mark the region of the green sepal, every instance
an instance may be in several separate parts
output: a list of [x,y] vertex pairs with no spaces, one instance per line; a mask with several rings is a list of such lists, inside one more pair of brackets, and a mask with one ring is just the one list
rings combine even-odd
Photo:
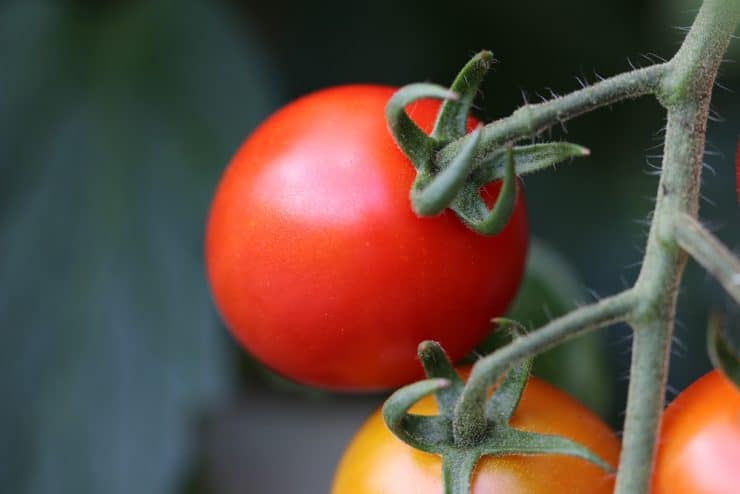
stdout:
[[[564,437],[528,432],[512,428],[509,423],[518,405],[527,382],[532,364],[531,359],[526,359],[511,367],[488,401],[483,396],[481,402],[485,407],[485,412],[481,417],[485,425],[474,441],[458,440],[452,427],[462,412],[458,407],[463,384],[441,346],[437,342],[426,341],[419,345],[419,356],[428,375],[433,378],[414,383],[398,390],[386,402],[382,411],[385,422],[394,435],[414,448],[442,456],[443,481],[446,494],[469,494],[472,475],[476,464],[482,456],[558,454],[581,458],[592,463],[609,472],[613,472],[613,467],[586,447]],[[432,393],[436,393],[441,412],[435,416],[424,416],[407,413],[413,404]],[[515,339],[523,334],[524,328],[515,321],[501,318],[493,321],[500,326],[511,330]]]
[[[452,433],[449,421],[440,416],[429,416],[410,414],[406,413],[402,418],[401,421],[396,429],[391,429],[395,435],[408,444],[418,449],[432,454],[436,454],[440,455],[449,450],[449,446],[452,441]],[[399,436],[398,432],[402,433],[403,437]]]
[[529,377],[534,359],[529,358],[524,360],[520,363],[511,367],[503,380],[486,404],[486,417],[489,422],[506,424],[509,420],[518,406]]
[[453,414],[455,405],[464,387],[464,383],[453,366],[444,350],[439,343],[432,341],[423,341],[418,348],[418,355],[426,374],[430,378],[441,378],[449,381],[449,385],[438,389],[435,393],[435,395],[439,408],[441,414],[451,419]]
[[469,227],[480,234],[490,236],[500,233],[508,223],[513,213],[517,194],[517,181],[515,169],[514,156],[513,150],[509,147],[506,151],[507,157],[503,182],[494,206],[490,210],[480,195],[479,188],[476,184],[468,184],[456,198],[450,206]]
[[[575,144],[564,142],[557,142],[504,148],[495,152],[484,162],[473,167],[469,178],[455,195],[450,207],[473,230],[484,235],[495,235],[505,228],[513,214],[517,192],[517,176],[553,166],[565,160],[591,154],[588,149]],[[493,208],[489,210],[479,193],[481,187],[503,177],[503,185]]]
[[740,354],[732,344],[722,328],[722,317],[717,313],[711,313],[707,331],[707,347],[710,360],[713,366],[723,374],[740,390]]
[[467,133],[467,126],[468,116],[479,88],[493,61],[493,54],[489,51],[481,51],[468,62],[459,73],[451,86],[451,90],[461,96],[455,100],[446,100],[441,108],[436,121],[432,136],[442,141],[454,140],[463,136]]
[[472,133],[470,138],[449,166],[434,175],[430,174],[418,173],[410,194],[412,206],[416,214],[420,216],[433,216],[444,210],[452,202],[462,189],[475,163],[474,158],[477,146],[480,140],[480,126]]
[[561,436],[534,433],[520,430],[509,427],[505,427],[497,431],[496,435],[490,437],[489,442],[481,447],[482,454],[495,456],[512,455],[535,455],[554,454],[570,456],[580,458],[590,462],[610,473],[614,472],[614,467],[586,447],[576,442]]
[[[572,158],[590,156],[590,150],[582,146],[566,142],[552,142],[521,146],[512,147],[516,175],[521,176],[554,166],[564,161]],[[496,151],[476,168],[472,174],[471,179],[477,186],[482,186],[506,176],[506,167],[508,160],[507,149],[503,148]]]
[[450,384],[450,380],[437,378],[420,381],[404,387],[398,390],[387,399],[382,408],[382,415],[387,426],[396,437],[415,448],[426,452],[440,454],[451,440],[452,435],[448,420],[441,416],[422,416],[409,414],[408,410],[417,402],[423,398]]
[[[496,235],[505,228],[512,216],[517,198],[517,174],[524,174],[552,166],[566,159],[590,154],[588,149],[574,144],[561,142],[515,147],[507,146],[482,152],[479,148],[483,140],[483,133],[480,127],[464,142],[456,155],[451,160],[441,164],[436,162],[437,152],[454,139],[466,136],[468,115],[479,87],[493,60],[492,52],[482,51],[473,57],[462,69],[449,89],[437,85],[423,83],[407,85],[396,91],[386,106],[386,118],[392,136],[411,162],[418,172],[410,193],[412,208],[418,216],[433,216],[450,207],[469,228],[483,235]],[[407,114],[406,108],[410,103],[423,98],[444,99],[431,135],[427,135]],[[503,184],[493,208],[489,209],[480,194],[482,186],[502,178]]]
[[457,99],[458,95],[446,88],[437,85],[425,83],[418,83],[405,86],[396,91],[387,103],[385,111],[388,125],[392,135],[401,149],[409,158],[416,169],[425,173],[430,173],[433,160],[433,155],[440,143],[425,133],[407,114],[405,108],[415,101],[426,98],[445,99]]

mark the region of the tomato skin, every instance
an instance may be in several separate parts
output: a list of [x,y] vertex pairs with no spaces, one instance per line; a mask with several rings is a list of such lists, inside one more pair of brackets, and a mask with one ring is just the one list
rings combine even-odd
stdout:
[[693,383],[676,398],[664,412],[653,480],[653,494],[736,494],[740,489],[740,391],[718,371],[712,371]]
[[[422,375],[416,356],[417,345],[424,339],[439,340],[454,360],[469,352],[489,331],[491,317],[503,314],[514,296],[522,277],[528,242],[528,228],[521,186],[512,220],[501,234],[488,238],[468,230],[450,210],[431,218],[417,218],[410,208],[409,191],[416,172],[390,136],[383,111],[395,88],[368,85],[338,87],[316,92],[295,101],[273,115],[246,140],[224,174],[213,201],[206,236],[206,257],[209,279],[217,307],[233,334],[250,352],[275,371],[300,382],[331,389],[368,391],[396,387]],[[421,101],[409,107],[408,112],[425,130],[430,131],[440,102]],[[490,200],[497,195],[500,181],[484,189]]]
[[[357,433],[345,453],[337,469],[331,494],[434,494],[443,492],[440,457],[417,450],[397,439],[386,427],[379,410],[373,414]],[[584,460],[560,455],[484,457],[480,460],[473,475],[471,494],[546,494],[557,493],[580,494],[604,494],[613,492],[615,476]],[[620,447],[618,438],[597,416],[565,393],[537,378],[531,376],[519,406],[512,419],[511,425],[522,430],[566,436],[584,444],[614,466],[618,463]],[[410,411],[422,415],[436,414],[437,406],[433,397],[427,397],[415,405]]]

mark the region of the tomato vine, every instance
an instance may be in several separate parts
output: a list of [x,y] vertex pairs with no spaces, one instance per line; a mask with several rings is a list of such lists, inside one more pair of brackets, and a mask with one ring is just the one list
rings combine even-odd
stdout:
[[[731,296],[740,304],[740,261],[698,221],[701,174],[710,99],[718,70],[740,18],[740,2],[733,0],[705,0],[681,47],[671,60],[608,78],[570,94],[543,103],[523,106],[511,115],[491,123],[470,134],[460,135],[461,112],[466,111],[478,77],[453,85],[452,92],[432,85],[413,85],[402,88],[388,106],[389,127],[418,170],[417,181],[410,197],[418,214],[433,214],[449,206],[474,230],[487,234],[494,233],[507,214],[480,207],[472,195],[482,182],[476,178],[483,175],[487,181],[504,177],[504,183],[513,183],[514,176],[542,168],[532,165],[531,152],[518,148],[524,159],[517,159],[515,143],[536,136],[552,126],[607,105],[643,96],[654,96],[668,113],[662,164],[656,202],[641,271],[633,287],[588,306],[582,307],[521,337],[476,362],[467,383],[459,391],[452,416],[452,432],[458,444],[477,445],[491,427],[486,417],[486,394],[502,375],[527,359],[580,334],[618,322],[627,322],[633,330],[632,360],[622,450],[616,484],[616,494],[641,494],[649,490],[664,397],[678,291],[688,258],[692,257],[718,279]],[[453,131],[426,135],[411,126],[402,108],[415,98],[430,97],[446,98],[452,125],[440,125]],[[443,383],[428,380],[424,395],[436,391]],[[464,492],[447,482],[446,492]],[[487,56],[479,55],[478,63]]]

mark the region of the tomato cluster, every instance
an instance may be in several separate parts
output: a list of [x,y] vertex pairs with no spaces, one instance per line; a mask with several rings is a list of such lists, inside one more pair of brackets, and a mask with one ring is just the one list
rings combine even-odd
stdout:
[[[430,218],[415,217],[409,205],[409,190],[414,179],[415,169],[390,136],[383,111],[395,88],[357,84],[324,90],[296,100],[272,116],[248,138],[229,165],[215,195],[207,228],[206,251],[208,275],[218,309],[236,338],[263,363],[291,379],[321,387],[342,390],[371,390],[397,387],[421,376],[415,354],[420,340],[438,340],[454,360],[469,352],[488,332],[490,318],[504,313],[521,281],[529,239],[523,195],[519,186],[514,212],[503,233],[488,238],[468,230],[450,210]],[[665,412],[653,485],[653,494],[731,494],[740,490],[740,392],[715,371],[693,384]],[[360,430],[344,456],[334,481],[333,494],[442,492],[440,457],[413,449],[392,435],[377,412]],[[485,457],[474,471],[472,492],[554,492],[585,493],[612,492],[614,478],[586,461],[559,455]],[[512,425],[527,431],[571,437],[616,466],[619,453],[618,439],[595,415],[558,390],[532,377],[512,420]],[[428,133],[432,129],[440,103],[424,99],[406,108],[411,118]],[[411,409],[415,414],[436,414],[434,399],[427,398]],[[480,190],[487,203],[495,201],[501,184],[494,183]]]

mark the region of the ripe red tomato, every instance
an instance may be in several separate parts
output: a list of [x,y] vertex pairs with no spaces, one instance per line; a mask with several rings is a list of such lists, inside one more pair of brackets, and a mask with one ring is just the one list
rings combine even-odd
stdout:
[[[394,142],[387,128],[383,110],[394,89],[389,87],[354,85],[323,90],[298,99],[269,118],[244,143],[224,174],[212,204],[206,239],[206,257],[209,279],[218,309],[236,338],[267,366],[294,380],[330,389],[371,390],[399,386],[421,375],[415,352],[420,340],[438,340],[455,360],[470,351],[488,332],[490,318],[504,313],[520,283],[527,250],[528,230],[523,195],[519,192],[514,215],[502,234],[486,238],[467,229],[451,210],[430,218],[417,218],[410,208],[409,192],[416,171]],[[425,130],[431,131],[439,102],[422,101],[408,108],[411,115]],[[488,186],[484,192],[490,200],[499,194],[500,182]]]
[[663,416],[653,483],[653,494],[733,494],[740,491],[740,393],[728,379],[714,370],[696,381],[679,395],[666,410]]
[[[398,439],[389,431],[378,411],[360,428],[344,454],[334,478],[332,494],[439,494],[443,492],[440,457],[417,450]],[[613,492],[615,476],[582,459],[560,455],[510,455],[512,456],[482,457],[472,477],[471,494],[547,494],[556,493],[579,494],[608,494]],[[527,431],[565,436],[582,444],[616,467],[621,445],[613,431],[589,410],[565,393],[539,379],[532,377],[527,384],[520,403],[511,420],[511,426]],[[437,413],[436,401],[431,397],[427,397],[411,408],[410,412],[422,415],[433,415]]]

